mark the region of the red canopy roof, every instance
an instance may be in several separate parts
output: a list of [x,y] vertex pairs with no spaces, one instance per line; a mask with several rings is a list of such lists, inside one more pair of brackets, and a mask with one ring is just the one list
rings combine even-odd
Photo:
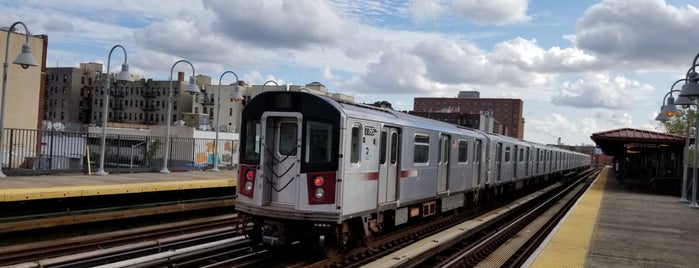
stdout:
[[624,141],[633,142],[656,143],[685,143],[685,136],[643,130],[628,128],[622,128],[603,132],[593,133],[591,137],[592,140],[598,143],[601,141]]

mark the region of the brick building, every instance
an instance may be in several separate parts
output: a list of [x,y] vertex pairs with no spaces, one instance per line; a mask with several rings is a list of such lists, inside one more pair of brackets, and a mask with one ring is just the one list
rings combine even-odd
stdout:
[[[519,99],[480,98],[478,92],[468,91],[463,91],[459,93],[459,97],[451,98],[435,98],[425,97],[415,98],[413,110],[416,114],[427,112],[432,112],[430,118],[436,119],[442,121],[449,122],[454,116],[449,114],[473,114],[477,115],[486,112],[492,112],[492,116],[500,125],[502,129],[499,133],[523,140],[524,136],[523,100]],[[444,114],[443,118],[435,117],[440,114]],[[457,122],[450,122],[466,126],[468,124],[461,124]]]

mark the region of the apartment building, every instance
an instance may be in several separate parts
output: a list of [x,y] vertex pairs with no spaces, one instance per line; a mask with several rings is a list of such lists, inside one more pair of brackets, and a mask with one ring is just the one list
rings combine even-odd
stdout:
[[[413,111],[418,115],[421,113],[431,113],[431,118],[443,121],[453,120],[453,114],[480,114],[484,112],[491,113],[493,118],[500,124],[501,129],[499,133],[523,140],[524,135],[523,101],[519,99],[480,98],[480,94],[474,91],[461,91],[457,97],[453,98],[430,98],[426,97],[414,98],[414,106]],[[440,113],[444,116],[439,117]]]
[[81,125],[91,123],[92,108],[92,98],[95,87],[100,81],[102,70],[102,64],[98,63],[81,63],[79,68],[71,67],[49,67],[46,71],[46,85],[43,102],[43,120],[47,120],[53,122],[61,122],[67,124],[74,124]]

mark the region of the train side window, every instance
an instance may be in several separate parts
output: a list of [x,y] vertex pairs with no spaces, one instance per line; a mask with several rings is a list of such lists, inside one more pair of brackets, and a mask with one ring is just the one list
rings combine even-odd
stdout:
[[429,157],[429,136],[424,134],[416,134],[414,141],[414,163],[419,164],[424,164],[428,163]]
[[284,123],[280,123],[279,130],[279,143],[278,150],[280,155],[286,155],[284,156],[293,155],[297,154],[296,148],[297,144],[297,123],[282,122]]
[[398,133],[393,132],[391,136],[391,151],[390,162],[391,164],[395,164],[397,163],[398,149]]
[[467,163],[468,149],[468,141],[464,140],[459,140],[458,147],[458,162],[461,163]]
[[332,139],[332,125],[325,123],[312,121],[308,121],[306,125],[305,137],[306,141],[305,156],[305,162],[314,164],[323,163],[328,163],[331,161]]
[[361,131],[361,127],[360,125],[356,125],[352,127],[351,134],[351,143],[350,147],[351,152],[350,156],[351,162],[352,164],[356,164],[359,163],[360,159],[360,155]]
[[473,161],[474,164],[479,164],[481,156],[482,150],[482,141],[477,139],[475,142],[476,143],[475,145]]
[[382,165],[386,163],[386,157],[388,143],[387,145],[387,133],[386,131],[382,131],[381,133],[380,140],[380,164]]
[[525,161],[524,160],[524,149],[522,148],[520,148],[518,153],[519,159],[518,161],[521,162]]
[[506,146],[505,149],[504,162],[510,162],[511,154],[511,148],[510,146]]

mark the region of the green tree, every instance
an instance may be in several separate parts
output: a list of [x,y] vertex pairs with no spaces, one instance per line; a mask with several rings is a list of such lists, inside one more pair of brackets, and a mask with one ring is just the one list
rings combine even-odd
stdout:
[[696,113],[691,107],[687,108],[679,107],[678,108],[679,113],[671,118],[672,119],[664,123],[665,132],[671,134],[685,136],[686,132],[687,119],[689,116],[690,124],[690,137],[693,137],[695,129],[696,129],[695,125]]
[[[663,123],[666,133],[671,134],[682,136],[686,136],[686,130],[688,119],[690,123],[690,137],[693,138],[697,129],[695,124],[696,120],[696,110],[690,107],[686,108],[682,107],[678,107],[679,113],[675,115],[668,121]],[[690,145],[687,159],[690,167],[693,167],[694,159],[694,147]]]

